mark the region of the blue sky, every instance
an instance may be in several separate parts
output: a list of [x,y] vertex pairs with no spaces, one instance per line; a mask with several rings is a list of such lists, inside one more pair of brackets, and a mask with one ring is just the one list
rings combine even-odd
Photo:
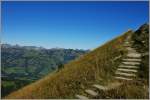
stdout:
[[135,30],[141,25],[148,22],[148,2],[141,2],[143,1],[135,2],[107,2],[101,2],[103,1],[97,2],[30,2],[21,2],[15,1],[17,2],[2,2],[2,42],[5,43],[16,44],[30,46],[41,46],[47,48],[53,48],[58,47],[62,48],[85,49],[92,49],[97,47],[109,40],[121,34],[129,29]]

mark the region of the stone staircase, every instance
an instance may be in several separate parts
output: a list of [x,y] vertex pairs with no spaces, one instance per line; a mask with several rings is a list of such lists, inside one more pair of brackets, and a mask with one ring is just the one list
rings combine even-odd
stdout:
[[[131,36],[132,35],[128,36],[124,44],[124,46],[127,50],[128,51],[126,56],[123,58],[121,63],[118,67],[115,73],[114,79],[116,80],[123,81],[130,81],[135,79],[136,77],[136,75],[138,71],[139,66],[141,63],[141,54],[136,51],[135,49],[131,47],[131,43],[129,41],[131,37]],[[115,83],[115,82],[113,83],[108,84],[110,85],[105,86],[98,84],[93,84],[92,87],[96,89],[87,89],[84,91],[87,95],[86,96],[80,95],[79,94],[75,95],[76,98],[81,99],[88,99],[93,98],[93,99],[98,97],[100,96],[99,92],[95,91],[96,90],[105,92],[103,91],[107,91],[111,89],[114,89],[120,86],[121,84],[122,86],[122,82]]]
[[[77,94],[78,95],[75,95],[76,98],[81,99],[95,99],[99,98],[100,95],[99,92],[109,91],[107,90],[115,89],[115,88],[120,86],[122,83],[114,82],[116,83],[112,83],[106,86],[105,86],[98,84],[93,84],[92,87],[96,89],[87,89],[84,91],[86,94],[86,96]],[[88,95],[88,96],[87,97],[87,95]]]
[[126,56],[127,57],[125,57],[122,59],[122,63],[118,66],[118,70],[117,68],[115,75],[115,78],[119,80],[133,80],[135,78],[138,71],[139,66],[141,63],[141,54],[137,52],[134,48],[131,47],[131,43],[127,40],[124,45],[126,48],[128,52]]

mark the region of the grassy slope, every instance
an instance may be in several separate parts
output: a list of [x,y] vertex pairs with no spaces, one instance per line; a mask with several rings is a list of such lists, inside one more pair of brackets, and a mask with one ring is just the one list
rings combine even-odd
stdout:
[[118,57],[119,55],[123,55],[125,49],[124,48],[122,45],[127,35],[131,32],[128,32],[106,43],[100,47],[87,54],[80,58],[69,63],[65,65],[64,69],[63,69],[58,72],[51,74],[44,78],[40,80],[39,81],[25,87],[7,96],[6,98],[73,98],[76,93],[78,93],[82,92],[83,89],[88,87],[89,86],[93,83],[100,82],[99,80],[103,79],[103,82],[104,84],[111,79],[112,75],[113,75],[116,68],[120,61],[119,60],[113,61],[115,57]]
[[[66,64],[64,68],[58,72],[53,73],[42,79],[15,92],[14,92],[6,97],[7,98],[43,98],[41,99],[48,98],[74,98],[74,95],[80,93],[82,94],[83,90],[88,87],[94,83],[96,83],[107,84],[113,77],[115,71],[120,62],[120,59],[114,61],[114,58],[119,56],[120,54],[123,57],[126,52],[124,46],[123,48],[124,39],[125,41],[127,35],[131,33],[131,31],[129,31],[118,37],[106,43],[100,47],[87,54],[82,57],[71,62],[67,64]],[[135,98],[138,94],[142,92],[144,90],[140,91],[137,84],[136,86],[134,85],[138,83],[125,83],[124,85],[115,92],[113,91],[108,91],[107,95],[109,95],[114,98],[119,98],[123,97],[126,98]],[[146,98],[141,96],[145,95],[146,94],[141,94],[143,95],[138,97],[141,98],[139,97]],[[131,89],[131,87],[135,86],[135,88]],[[116,96],[119,95],[122,97],[118,97]],[[100,80],[102,79],[103,81]],[[131,91],[130,93],[128,92]],[[110,94],[115,94],[113,95]]]

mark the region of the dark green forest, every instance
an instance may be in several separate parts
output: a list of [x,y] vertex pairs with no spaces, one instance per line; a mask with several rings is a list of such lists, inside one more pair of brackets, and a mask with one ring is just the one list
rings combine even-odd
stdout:
[[68,49],[58,48],[46,49],[41,47],[29,46],[23,46],[6,44],[2,44],[1,47],[1,67],[2,83],[1,88],[2,86],[2,97],[7,95],[11,92],[16,90],[41,78],[50,73],[54,71],[56,71],[62,68],[64,64],[70,61],[78,58],[82,55],[88,52],[90,50]]

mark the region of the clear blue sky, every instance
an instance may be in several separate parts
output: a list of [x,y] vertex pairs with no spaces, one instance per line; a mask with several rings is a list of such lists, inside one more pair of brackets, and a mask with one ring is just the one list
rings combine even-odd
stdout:
[[141,25],[148,22],[148,2],[105,2],[99,1],[101,2],[33,2],[2,2],[2,42],[5,43],[16,44],[30,46],[41,46],[47,48],[52,48],[56,47],[65,48],[91,49],[95,48],[99,46],[105,42],[121,34],[129,29],[135,30]]

